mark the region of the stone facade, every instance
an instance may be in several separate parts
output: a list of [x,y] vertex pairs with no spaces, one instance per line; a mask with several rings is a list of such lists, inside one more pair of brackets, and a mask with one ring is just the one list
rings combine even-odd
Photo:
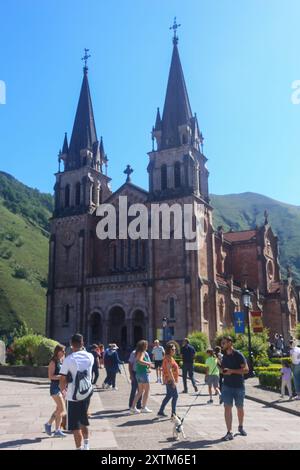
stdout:
[[[234,311],[242,309],[241,300],[242,288],[246,282],[252,293],[253,310],[262,310],[264,324],[273,332],[283,333],[286,339],[293,334],[298,316],[299,297],[290,275],[283,281],[280,276],[277,240],[268,222],[266,214],[264,226],[241,232],[224,232],[222,227],[214,228],[212,221],[212,208],[209,201],[207,160],[203,153],[203,138],[199,128],[196,115],[192,115],[175,38],[163,117],[158,113],[152,135],[156,146],[149,154],[149,192],[130,182],[129,171],[126,183],[112,194],[110,187],[110,179],[103,170],[108,168],[102,137],[99,145],[96,133],[86,67],[70,145],[65,138],[60,158],[65,168],[56,174],[55,195],[55,210],[52,218],[49,257],[49,283],[47,309],[47,335],[66,344],[75,331],[81,331],[88,342],[116,342],[124,349],[132,347],[140,338],[155,339],[164,317],[168,318],[169,334],[179,342],[194,329],[206,332],[212,342],[217,331],[232,325]],[[96,214],[97,207],[104,202],[112,203],[118,211],[119,196],[127,196],[128,206],[134,203],[151,204],[201,204],[204,209],[203,243],[200,250],[188,251],[185,247],[185,239],[151,240],[137,239],[100,240],[95,233],[99,218]]]

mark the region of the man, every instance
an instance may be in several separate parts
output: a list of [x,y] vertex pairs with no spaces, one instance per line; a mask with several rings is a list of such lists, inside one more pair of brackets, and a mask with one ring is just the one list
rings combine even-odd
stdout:
[[[93,355],[84,349],[83,340],[83,336],[78,333],[72,336],[71,341],[72,353],[66,357],[62,365],[60,372],[61,377],[60,382],[60,389],[64,395],[67,387],[67,416],[68,430],[73,432],[76,448],[78,450],[82,450],[82,441],[84,438],[84,450],[89,450],[89,434],[88,429],[89,423],[87,414],[91,396],[93,392],[92,383],[92,369],[94,361]],[[84,399],[81,399],[80,394],[84,393]]]
[[[138,383],[136,377],[136,352],[137,351],[133,350],[130,355],[128,363],[129,367],[129,371],[131,383],[131,391],[129,399],[129,409],[131,409],[136,393],[138,389]],[[141,409],[141,404],[142,396],[138,401],[136,407],[137,409]]]
[[94,359],[94,361],[92,369],[92,373],[93,379],[92,384],[95,385],[97,384],[97,381],[99,377],[100,359],[100,355],[98,351],[98,346],[97,344],[93,344],[91,348],[91,354],[93,355]]
[[224,354],[222,359],[221,368],[223,376],[222,399],[224,403],[225,415],[225,420],[227,428],[227,433],[222,440],[229,441],[233,439],[232,426],[232,411],[233,401],[234,399],[237,412],[239,425],[238,430],[241,436],[248,436],[243,427],[244,415],[244,400],[245,394],[244,379],[244,375],[248,373],[249,369],[245,358],[242,353],[233,348],[233,342],[231,336],[227,336],[222,339],[221,345],[224,352]]
[[182,373],[184,389],[182,393],[188,393],[187,380],[187,376],[188,374],[191,381],[195,391],[196,393],[198,390],[194,377],[194,367],[193,363],[194,361],[195,351],[194,347],[190,345],[190,342],[188,338],[185,338],[183,342],[181,350],[181,354],[183,361],[182,369]]
[[161,346],[159,340],[155,340],[154,342],[154,346],[152,350],[152,361],[154,361],[157,379],[156,382],[158,383],[162,383],[162,363],[164,358],[165,352],[164,348]]
[[290,343],[290,355],[292,363],[293,379],[294,381],[295,391],[297,395],[295,399],[300,400],[300,349],[296,344],[296,340],[295,342],[292,338],[289,343]]

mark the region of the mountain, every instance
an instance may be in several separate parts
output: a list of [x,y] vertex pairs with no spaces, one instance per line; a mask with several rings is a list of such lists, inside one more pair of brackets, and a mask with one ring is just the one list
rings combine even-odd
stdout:
[[231,228],[234,230],[244,230],[250,228],[255,228],[256,225],[260,226],[264,221],[264,211],[267,210],[269,217],[269,223],[271,224],[273,232],[278,236],[279,246],[279,259],[283,275],[286,276],[286,266],[290,265],[296,281],[300,283],[300,206],[291,205],[277,201],[265,196],[249,192],[240,194],[222,195],[211,195],[211,203],[214,208],[213,217],[215,227],[223,225],[225,231]]
[[45,327],[46,291],[47,287],[49,220],[53,206],[53,199],[51,195],[41,193],[36,189],[31,189],[18,181],[7,173],[0,172],[0,336],[10,332],[24,322],[37,332],[44,333]]
[[[49,220],[53,209],[53,197],[26,186],[7,173],[0,172],[0,336],[8,333],[23,322],[37,332],[44,333],[45,329],[45,319],[48,261]],[[243,230],[263,224],[265,209],[269,214],[269,220],[275,233],[279,237],[280,261],[284,275],[286,265],[290,264],[296,280],[300,283],[300,207],[282,203],[261,195],[252,193],[226,195],[211,195],[211,203],[214,208],[213,214],[214,226],[223,225],[224,230]]]

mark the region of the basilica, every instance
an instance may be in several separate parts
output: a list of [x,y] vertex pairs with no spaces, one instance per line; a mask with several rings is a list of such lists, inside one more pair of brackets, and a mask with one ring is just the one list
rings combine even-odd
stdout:
[[[208,181],[207,158],[203,152],[203,139],[196,114],[192,111],[179,54],[178,39],[175,29],[171,62],[163,111],[157,110],[155,124],[152,130],[153,146],[148,155],[148,189],[143,189],[131,181],[131,168],[128,164],[125,183],[112,193],[107,157],[102,137],[98,140],[89,85],[87,61],[84,66],[82,84],[72,132],[70,140],[65,136],[59,156],[59,167],[54,188],[55,207],[51,221],[46,326],[47,336],[66,344],[73,332],[82,332],[87,342],[116,342],[123,350],[134,346],[142,337],[151,341],[167,330],[167,337],[180,341],[189,333],[195,330],[204,331],[213,342],[216,332],[232,325],[234,312],[243,309],[241,297],[244,285],[251,291],[252,310],[262,312],[263,324],[270,329],[271,334],[282,333],[287,340],[294,331],[298,314],[297,295],[291,273],[284,280],[281,276],[278,255],[278,241],[269,223],[267,212],[263,225],[244,231],[224,231],[223,226],[213,227],[213,208],[210,203]],[[185,240],[174,237],[167,239],[98,239],[96,229],[99,219],[97,208],[104,203],[111,203],[118,210],[119,196],[126,196],[129,204],[143,204],[147,206],[154,203],[201,204],[203,208],[203,242],[200,250],[186,250]],[[117,156],[111,156],[111,164],[118,164]]]

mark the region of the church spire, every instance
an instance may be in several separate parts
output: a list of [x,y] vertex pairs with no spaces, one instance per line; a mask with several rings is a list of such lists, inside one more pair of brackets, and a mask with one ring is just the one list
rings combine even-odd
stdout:
[[[182,134],[186,133],[187,127],[191,128],[191,121],[193,117],[188,95],[178,49],[178,37],[175,32],[180,25],[176,24],[176,18],[174,24],[170,29],[174,29],[173,46],[173,50],[170,69],[165,100],[163,113],[161,123],[162,135],[160,148],[162,149],[176,147],[183,143]],[[187,134],[186,136],[185,144],[189,141]]]
[[88,74],[87,59],[90,57],[87,55],[88,49],[85,49],[85,55],[83,58],[85,65],[83,69],[83,79],[76,113],[69,148],[68,169],[78,168],[82,165],[81,160],[81,150],[86,150],[92,151],[94,143],[97,142],[97,137],[92,103],[88,79]]

